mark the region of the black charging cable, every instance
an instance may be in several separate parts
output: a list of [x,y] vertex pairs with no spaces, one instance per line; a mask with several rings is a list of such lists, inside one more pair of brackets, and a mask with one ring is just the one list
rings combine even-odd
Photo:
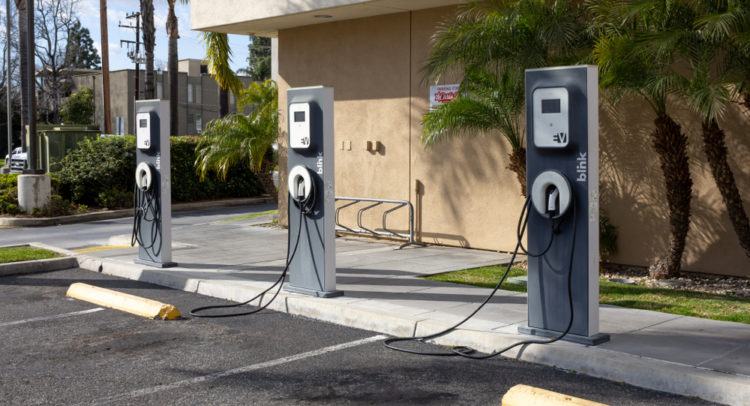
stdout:
[[[133,228],[131,239],[131,246],[134,246],[137,242],[144,250],[149,258],[155,262],[161,251],[161,215],[160,204],[157,188],[152,185],[149,189],[143,190],[136,185],[134,188],[134,205]],[[148,230],[148,241],[144,238],[142,224],[144,221],[150,223],[150,230]]]
[[[573,321],[572,279],[573,257],[575,252],[576,232],[575,226],[577,218],[575,203],[573,201],[573,224],[574,228],[570,254],[570,258],[568,270],[568,283],[567,287],[570,316],[566,329],[558,336],[545,340],[525,340],[521,341],[489,354],[479,355],[472,355],[477,351],[471,347],[463,346],[450,347],[448,352],[425,352],[403,348],[391,345],[396,342],[416,341],[423,342],[446,335],[455,330],[474,316],[492,299],[506,278],[522,244],[522,240],[528,221],[530,198],[527,197],[517,227],[517,233],[518,241],[507,267],[499,281],[487,297],[473,312],[454,325],[437,333],[416,337],[397,337],[386,339],[383,344],[388,348],[397,351],[419,355],[438,356],[459,356],[474,359],[486,359],[494,357],[518,346],[533,344],[550,344],[564,338],[569,332],[572,327]],[[528,254],[533,257],[539,257],[545,254],[550,248],[554,237],[554,232],[547,247],[539,255]]]
[[[201,318],[220,318],[241,316],[255,314],[265,309],[273,302],[280,292],[285,278],[288,272],[289,266],[297,251],[301,233],[302,220],[304,213],[300,211],[298,231],[293,249],[290,254],[289,248],[291,241],[291,236],[288,232],[287,254],[284,269],[276,281],[270,286],[252,298],[244,302],[226,305],[217,305],[205,306],[192,309],[189,313],[191,316]],[[236,313],[214,314],[198,314],[207,310],[233,308],[246,305],[256,300],[259,299],[258,307],[250,311]],[[263,296],[275,287],[277,287],[276,291],[273,296],[266,304],[262,304]]]
[[[315,183],[311,181],[311,190],[307,197],[298,199],[292,199],[294,203],[300,210],[299,220],[294,247],[290,252],[291,242],[291,233],[288,231],[287,251],[287,255],[284,269],[276,281],[270,286],[252,298],[244,302],[226,305],[217,305],[205,306],[192,309],[189,313],[191,316],[201,318],[216,318],[233,317],[249,315],[257,313],[267,308],[276,298],[280,292],[292,261],[296,253],[300,239],[303,218],[312,214],[313,212],[316,199],[316,190]],[[246,312],[217,314],[198,314],[201,312],[208,310],[231,308],[247,305],[256,300],[259,299],[257,308]],[[266,304],[262,304],[263,296],[275,287],[277,288],[273,296]]]

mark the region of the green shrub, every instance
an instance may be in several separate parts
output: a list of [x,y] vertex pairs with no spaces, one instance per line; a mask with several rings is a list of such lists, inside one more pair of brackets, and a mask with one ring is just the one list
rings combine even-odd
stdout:
[[0,174],[0,214],[7,214],[14,215],[22,212],[18,205],[17,186],[17,174]]
[[206,176],[202,183],[195,169],[197,137],[184,137],[171,137],[171,147],[172,201],[181,202],[219,198],[244,197],[250,197],[262,194],[263,189],[256,175],[251,172],[249,164],[243,165],[238,164],[229,170],[225,181],[220,180],[217,175],[213,173]]
[[[108,208],[132,206],[131,198],[122,203],[118,196],[125,193],[132,193],[134,187],[135,151],[135,141],[133,136],[103,138],[95,140],[85,140],[79,143],[78,149],[71,151],[61,162],[61,168],[57,175],[59,179],[59,191],[62,196],[79,204],[94,206],[100,206],[104,203]],[[122,204],[122,206],[108,206],[113,203]],[[115,193],[111,191],[121,191],[121,193]]]
[[[135,141],[133,136],[81,141],[78,148],[66,156],[61,162],[61,170],[55,174],[60,180],[52,180],[59,185],[55,190],[64,198],[72,201],[79,205],[86,205],[111,208],[132,207],[135,163]],[[259,196],[262,192],[262,187],[256,176],[246,167],[238,165],[230,170],[225,181],[221,181],[217,176],[207,176],[204,182],[201,182],[195,168],[197,137],[171,137],[171,181],[172,201],[181,202],[220,198]]]
[[45,205],[40,208],[34,208],[31,214],[32,216],[41,217],[53,217],[69,215],[76,211],[75,206],[69,201],[64,199],[59,195],[53,194]]

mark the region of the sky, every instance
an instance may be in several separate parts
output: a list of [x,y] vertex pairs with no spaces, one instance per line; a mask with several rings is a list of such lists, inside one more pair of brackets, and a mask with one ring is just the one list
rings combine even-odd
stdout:
[[[139,0],[107,0],[109,56],[110,70],[133,69],[135,64],[127,57],[127,48],[125,42],[120,47],[120,40],[135,40],[135,29],[121,28],[117,25],[135,25],[135,19],[125,19],[126,15],[139,10]],[[174,6],[177,17],[180,37],[178,41],[178,59],[194,58],[201,59],[205,56],[205,49],[200,37],[200,32],[190,30],[190,6],[178,3]],[[155,49],[155,68],[161,65],[166,68],[168,53],[168,41],[165,25],[168,9],[167,0],[153,0],[154,6],[154,20],[156,28]],[[101,57],[100,13],[99,0],[79,0],[75,10],[83,26],[89,29],[92,38]],[[248,47],[248,37],[244,35],[230,35],[229,40],[233,55],[231,65],[234,70],[247,66]],[[5,2],[1,2],[0,10],[5,16]]]

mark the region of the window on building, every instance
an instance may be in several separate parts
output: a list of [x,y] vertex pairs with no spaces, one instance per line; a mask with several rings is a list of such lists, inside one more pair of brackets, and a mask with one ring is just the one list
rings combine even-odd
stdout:
[[192,103],[194,102],[193,91],[193,85],[189,83],[188,82],[187,93],[187,101],[188,103]]
[[163,82],[157,82],[156,85],[156,98],[159,99],[163,99]]
[[235,104],[235,99],[234,95],[230,90],[229,94],[229,98],[228,96],[229,101],[229,105],[232,106]]
[[200,114],[197,114],[195,120],[196,133],[197,132],[199,133],[202,132],[202,118]]

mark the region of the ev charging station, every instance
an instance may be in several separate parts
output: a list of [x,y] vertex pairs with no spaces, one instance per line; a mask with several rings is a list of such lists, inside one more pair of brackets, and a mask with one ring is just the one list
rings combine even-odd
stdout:
[[317,86],[315,87],[294,88],[287,90],[288,146],[288,173],[289,209],[288,214],[290,243],[289,250],[295,250],[288,265],[289,283],[285,290],[320,297],[332,297],[342,295],[336,288],[334,203],[334,134],[333,111],[334,107],[333,88]]
[[598,139],[598,75],[597,66],[580,66],[534,69],[526,70],[527,166],[527,188],[531,202],[528,221],[528,327],[519,327],[521,333],[550,337],[565,332],[572,316],[572,324],[568,334],[562,339],[590,345],[595,345],[608,341],[610,336],[599,333],[598,276],[599,272]]
[[160,100],[140,100],[135,102],[136,114],[136,160],[134,202],[134,221],[131,245],[139,244],[139,255],[133,262],[163,268],[177,265],[172,261],[171,242],[171,190],[169,124],[169,102]]

